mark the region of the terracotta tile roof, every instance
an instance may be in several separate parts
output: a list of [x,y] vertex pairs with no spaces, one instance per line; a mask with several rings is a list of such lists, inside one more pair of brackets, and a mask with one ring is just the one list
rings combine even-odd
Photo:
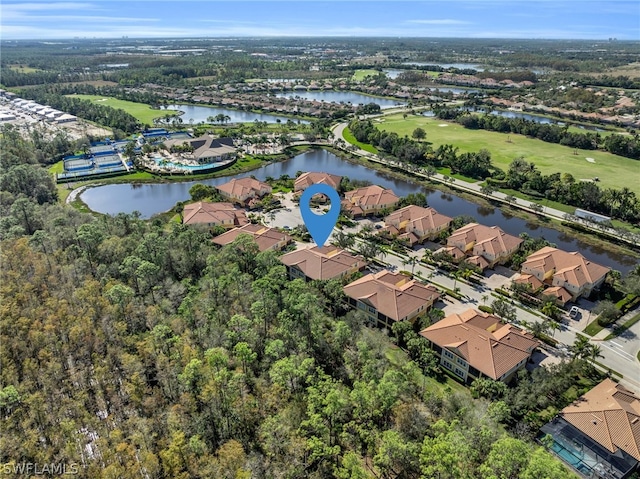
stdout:
[[290,267],[294,266],[301,270],[308,278],[319,280],[331,279],[342,275],[352,270],[359,270],[365,267],[366,263],[363,258],[359,256],[355,256],[348,252],[333,246],[316,247],[300,249],[283,255],[280,259],[284,264]]
[[450,246],[452,247],[445,247],[441,248],[434,252],[434,254],[443,253],[445,253],[451,256],[456,260],[462,259],[466,256],[464,252],[460,249],[454,246]]
[[399,201],[399,197],[396,196],[392,190],[383,188],[377,185],[372,185],[366,187],[360,188],[346,192],[344,196],[350,203],[361,207],[366,205],[375,206],[394,204]]
[[606,379],[581,397],[576,401],[562,410],[559,416],[614,454],[619,449],[626,452],[637,460],[640,460],[640,397],[610,379]]
[[563,304],[567,302],[572,299],[571,293],[564,288],[565,287],[556,286],[547,288],[542,292],[542,296],[551,296],[557,299]]
[[267,184],[250,177],[245,177],[238,179],[233,179],[226,183],[216,186],[216,188],[228,196],[233,198],[254,197],[259,197],[271,192],[272,188]]
[[462,313],[450,315],[420,332],[421,335],[440,347],[449,349],[485,375],[494,379],[498,379],[511,370],[522,361],[528,359],[532,353],[534,348],[539,344],[532,335],[509,324],[505,324],[496,316],[470,309]]
[[481,256],[475,255],[466,258],[465,261],[472,265],[476,266],[483,270],[487,268],[489,266],[489,262]]
[[342,177],[337,175],[330,174],[322,172],[305,172],[296,178],[294,185],[294,191],[301,191],[313,184],[326,184],[337,190],[340,184]]
[[241,234],[249,234],[258,245],[259,251],[265,251],[273,248],[278,244],[284,241],[286,245],[293,240],[290,236],[275,229],[258,224],[253,224],[249,223],[241,227],[232,229],[212,239],[215,244],[224,246],[231,243]]
[[441,296],[433,285],[424,285],[402,274],[384,270],[374,274],[369,274],[345,286],[344,291],[348,297],[371,304],[377,311],[394,320],[399,321],[415,312],[422,306],[428,307]]
[[520,274],[514,281],[515,283],[522,284],[530,284],[532,291],[536,291],[539,288],[543,286],[543,283],[536,277],[530,274]]
[[346,200],[342,200],[341,205],[343,209],[348,211],[354,216],[359,216],[364,214],[364,213],[363,209],[359,206],[352,204],[350,201]]
[[417,229],[425,232],[434,230],[438,228],[449,224],[453,219],[439,213],[434,209],[430,207],[426,208],[414,205],[409,205],[392,213],[385,218],[385,224],[409,231]]
[[578,252],[568,252],[552,247],[545,247],[528,256],[521,266],[531,271],[540,271],[544,274],[553,271],[553,278],[579,288],[587,284],[593,284],[597,282],[611,270],[611,269],[588,260]]
[[248,223],[244,210],[236,209],[233,204],[225,202],[214,203],[200,202],[195,203],[184,205],[183,216],[183,224],[220,224],[225,223],[240,226]]
[[500,257],[517,247],[524,241],[520,238],[506,233],[496,225],[491,227],[475,223],[470,223],[453,232],[447,241],[447,245],[452,246],[464,246],[472,244],[471,250],[474,255],[481,255],[488,253],[495,257]]

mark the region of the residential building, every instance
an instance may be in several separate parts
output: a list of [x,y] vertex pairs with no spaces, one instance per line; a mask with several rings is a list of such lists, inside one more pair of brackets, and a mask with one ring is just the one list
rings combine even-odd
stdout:
[[464,252],[468,257],[479,256],[483,258],[487,263],[487,267],[493,268],[497,264],[501,264],[507,261],[518,248],[523,241],[521,238],[505,233],[502,229],[497,226],[490,227],[476,223],[470,223],[453,232],[447,240],[447,247],[455,247]]
[[426,240],[431,240],[438,236],[442,231],[448,229],[451,223],[452,218],[441,214],[431,207],[426,208],[414,205],[409,205],[393,212],[385,218],[385,224],[396,228],[400,233],[399,238],[407,237],[410,244],[412,244],[412,238],[416,238],[418,243],[422,243]]
[[563,288],[570,293],[573,301],[582,296],[586,297],[601,286],[610,268],[592,262],[588,260],[578,252],[568,252],[552,247],[545,247],[528,256],[521,266],[521,273],[534,276],[543,283],[550,286]]
[[550,435],[553,439],[551,450],[572,467],[583,477],[591,477],[621,479],[627,478],[640,469],[640,396],[609,379],[606,379],[565,408],[550,422],[541,428],[542,433]]
[[563,287],[559,286],[554,286],[545,289],[542,293],[542,297],[549,297],[554,299],[556,303],[560,306],[565,306],[567,302],[572,301],[573,299],[571,293]]
[[535,292],[542,288],[543,288],[543,283],[536,277],[530,274],[519,274],[513,281],[513,283],[518,284],[525,284],[529,286],[531,292]]
[[226,183],[216,186],[216,188],[224,198],[239,204],[246,205],[252,200],[256,200],[272,192],[270,185],[250,177],[245,177],[238,179],[233,179]]
[[171,151],[172,148],[182,149],[180,148],[189,147],[182,154],[189,158],[192,158],[200,164],[205,164],[224,161],[231,159],[236,156],[236,150],[232,138],[214,138],[209,135],[204,135],[196,138],[182,139],[174,139],[165,141],[164,145]]
[[296,178],[294,185],[294,192],[301,192],[309,186],[313,184],[325,184],[337,190],[339,189],[340,183],[343,177],[322,172],[305,172]]
[[209,226],[222,226],[228,228],[245,225],[249,222],[245,214],[244,210],[237,209],[233,204],[225,202],[216,203],[200,202],[195,203],[184,205],[183,216],[183,224],[188,225],[192,225],[197,224]]
[[342,203],[344,209],[348,211],[355,217],[373,214],[377,214],[384,210],[394,208],[399,199],[391,189],[386,189],[376,185],[373,185],[356,189],[345,193],[345,199]]
[[461,313],[453,313],[420,332],[420,335],[430,341],[432,348],[440,358],[440,364],[464,382],[469,383],[478,378],[489,378],[508,383],[519,369],[524,367],[539,343],[532,335],[510,324],[505,324],[497,316],[471,309]]
[[281,250],[287,245],[293,241],[292,237],[285,233],[281,232],[276,229],[267,227],[259,224],[252,224],[250,223],[243,226],[229,230],[213,238],[213,243],[223,246],[232,243],[240,234],[247,234],[251,236],[257,244],[260,251],[275,250]]
[[291,279],[299,278],[303,278],[308,281],[313,280],[326,280],[334,278],[341,278],[352,274],[365,268],[367,264],[363,258],[359,256],[355,256],[348,252],[334,246],[329,246],[306,248],[300,249],[283,255],[280,259],[287,267],[288,274]]
[[383,270],[374,274],[369,274],[347,285],[343,289],[345,294],[349,299],[349,303],[354,307],[365,312],[371,320],[381,326],[391,328],[394,322],[412,320],[428,311],[441,295],[436,288],[431,285],[425,285],[403,274]]

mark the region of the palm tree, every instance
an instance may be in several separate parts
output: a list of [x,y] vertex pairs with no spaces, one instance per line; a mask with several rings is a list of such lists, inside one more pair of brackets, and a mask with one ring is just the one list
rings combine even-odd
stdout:
[[585,336],[581,335],[577,335],[577,337],[573,344],[569,347],[569,351],[573,354],[573,359],[582,359],[588,356],[590,352],[590,346],[589,339]]
[[355,240],[353,236],[349,234],[345,234],[343,231],[339,231],[333,235],[333,244],[338,247],[345,250],[351,248],[355,244]]
[[481,300],[482,298],[483,304],[487,305],[486,304],[486,302],[489,298],[489,296],[485,294],[486,295],[482,295]]
[[549,322],[549,327],[552,333],[552,337],[555,337],[555,331],[560,329],[560,323],[556,321],[552,320],[550,321]]
[[411,256],[410,256],[405,259],[402,259],[401,261],[404,267],[405,266],[411,265],[411,273],[413,277],[415,266],[419,263],[419,259],[415,257]]

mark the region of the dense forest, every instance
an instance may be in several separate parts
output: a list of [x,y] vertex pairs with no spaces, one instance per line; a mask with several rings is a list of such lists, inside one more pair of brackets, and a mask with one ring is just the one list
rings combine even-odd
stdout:
[[4,226],[1,246],[0,311],[0,412],[4,421],[0,437],[0,460],[4,465],[64,463],[78,468],[80,477],[207,478],[479,478],[560,479],[574,477],[534,439],[540,426],[599,379],[584,359],[586,349],[576,349],[573,359],[554,367],[521,373],[512,389],[491,381],[478,381],[469,389],[449,387],[428,346],[416,333],[421,324],[398,323],[391,334],[366,325],[361,313],[347,309],[339,280],[316,282],[290,281],[275,252],[258,253],[256,244],[243,235],[224,249],[214,248],[208,231],[168,224],[160,217],[145,222],[135,214],[97,217],[57,204],[53,182],[23,146],[4,144],[16,161],[1,176],[0,212]]

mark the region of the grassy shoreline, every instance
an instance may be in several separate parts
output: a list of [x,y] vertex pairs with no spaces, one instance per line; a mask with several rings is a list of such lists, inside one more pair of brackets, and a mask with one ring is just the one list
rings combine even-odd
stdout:
[[[146,171],[140,171],[112,178],[57,184],[59,202],[64,204],[71,193],[80,188],[92,188],[112,184],[130,183],[134,184],[190,182],[240,174],[249,172],[269,164],[286,160],[315,147],[302,145],[287,148],[284,153],[269,160],[265,160],[253,157],[249,157],[246,161],[239,160],[229,167],[212,173],[199,175],[156,175]],[[78,209],[95,213],[78,196],[75,200],[69,203]],[[49,168],[50,173],[60,168],[57,163]],[[68,188],[69,184],[73,187]]]
[[[614,244],[601,238],[566,227],[556,220],[544,220],[537,216],[520,209],[504,206],[464,191],[453,189],[441,183],[428,181],[411,175],[404,171],[364,159],[335,148],[327,146],[323,148],[344,160],[386,173],[397,178],[417,183],[425,187],[451,194],[485,207],[498,208],[515,217],[521,218],[534,225],[551,227],[556,230],[572,236],[581,241],[614,253],[640,258],[640,252],[621,245]],[[310,145],[291,147],[286,150],[286,157],[254,163],[245,166],[239,161],[234,166],[241,165],[238,169],[232,170],[233,166],[229,168],[205,175],[182,176],[159,176],[144,172],[138,172],[113,178],[96,181],[88,181],[75,184],[72,189],[65,188],[65,184],[58,185],[59,201],[64,204],[71,191],[81,187],[94,187],[117,183],[132,183],[136,184],[151,183],[163,183],[204,180],[249,172],[267,164],[285,160],[316,147]],[[71,204],[78,209],[90,211],[85,203],[77,198]]]
[[418,183],[425,187],[451,194],[484,207],[498,208],[512,216],[525,220],[533,225],[549,227],[589,244],[617,254],[623,254],[640,259],[640,251],[629,248],[598,237],[594,235],[581,232],[563,225],[559,220],[545,219],[521,209],[490,201],[482,197],[450,187],[439,182],[433,182],[416,177],[396,168],[390,168],[384,165],[331,148],[325,148],[345,160],[388,174],[397,178]]

